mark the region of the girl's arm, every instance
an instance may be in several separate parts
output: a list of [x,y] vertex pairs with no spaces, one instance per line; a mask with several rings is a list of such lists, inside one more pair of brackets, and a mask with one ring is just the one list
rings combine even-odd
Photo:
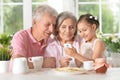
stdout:
[[65,48],[66,53],[71,56],[75,58],[76,59],[81,62],[89,60],[93,60],[91,59],[89,59],[85,57],[78,53],[77,52],[75,48],[73,47],[71,48]]
[[103,54],[105,50],[105,45],[103,41],[99,40],[98,40],[94,46],[94,50],[93,54],[92,59],[95,59],[101,57],[101,55],[105,55]]
[[[92,59],[87,58],[78,53],[77,52],[75,48],[74,47],[72,48],[66,48],[65,50],[67,54],[73,57],[79,61],[81,62],[89,60],[93,60],[93,61],[97,58],[101,57],[101,54],[102,56],[104,49],[105,51],[105,46],[104,41],[103,43],[100,39],[99,41],[97,41],[94,47],[94,49]],[[81,52],[80,51],[80,53],[81,53]]]

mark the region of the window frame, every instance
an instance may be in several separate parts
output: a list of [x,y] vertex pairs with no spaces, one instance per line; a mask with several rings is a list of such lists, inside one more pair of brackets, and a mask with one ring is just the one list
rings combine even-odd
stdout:
[[[99,5],[99,20],[100,24],[99,28],[99,32],[102,33],[107,36],[107,35],[111,35],[113,33],[103,33],[102,30],[102,5],[104,4],[108,4],[108,2],[100,0],[91,2],[82,2],[84,1],[80,2],[78,1],[80,0],[76,0],[77,5],[77,9],[78,9],[76,13],[77,13],[77,18],[79,16],[78,11],[79,13],[79,7],[78,6],[82,4],[94,4]],[[119,31],[118,33],[116,33],[113,35],[119,36],[120,36],[120,35]]]
[[[3,6],[8,5],[23,5],[23,3],[21,2],[12,2],[4,3],[3,0],[0,0],[0,11],[1,9],[0,14],[0,24],[1,22],[0,29],[0,33],[4,33],[4,22],[3,19],[4,21],[3,17],[4,9],[3,11]],[[25,0],[23,0],[23,1],[24,1]]]
[[[1,22],[0,29],[0,33],[3,33],[4,32],[4,28],[3,15],[3,5],[23,5],[23,29],[24,29],[28,28],[32,26],[32,5],[45,4],[49,4],[51,2],[52,4],[51,0],[48,0],[44,2],[32,2],[32,0],[23,0],[23,2],[19,2],[15,3],[17,2],[13,3],[15,2],[3,3],[3,0],[0,0],[0,16],[1,14],[0,19],[0,24]],[[106,2],[102,2],[102,0],[99,0],[95,2],[79,2],[79,0],[74,0],[74,5],[71,7],[75,7],[75,11],[73,8],[75,14],[78,19],[79,15],[78,16],[79,9],[79,5],[84,4],[95,4],[99,5],[99,19],[100,25],[99,30],[102,34],[102,4],[104,3],[108,3]],[[58,6],[58,8],[60,9],[60,13],[62,11],[64,11],[64,7],[67,5],[62,5],[63,6]],[[114,34],[116,35],[120,35],[119,31],[118,33]],[[109,35],[109,33],[104,33],[104,35]],[[71,11],[69,9],[65,9],[67,10]],[[71,3],[67,4],[68,5],[71,5],[69,4]],[[50,5],[53,6],[54,8],[54,5]],[[66,0],[68,1],[70,0]],[[64,1],[60,1],[62,2]],[[62,4],[64,3],[60,3]],[[57,1],[56,2],[57,4]]]
[[40,4],[44,4],[48,2],[32,2],[32,0],[23,0],[23,2],[12,2],[4,3],[3,0],[0,0],[0,24],[1,22],[0,27],[0,33],[4,33],[4,27],[3,14],[4,11],[3,8],[4,5],[23,5],[23,29],[26,29],[32,26],[32,5]]

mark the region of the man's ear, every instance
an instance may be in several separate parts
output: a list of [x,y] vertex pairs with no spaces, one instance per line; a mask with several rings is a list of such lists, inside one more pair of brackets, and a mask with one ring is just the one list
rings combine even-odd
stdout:
[[33,24],[36,24],[36,20],[34,18],[33,20]]
[[96,24],[92,24],[93,31],[94,30],[96,30],[97,26],[96,28]]

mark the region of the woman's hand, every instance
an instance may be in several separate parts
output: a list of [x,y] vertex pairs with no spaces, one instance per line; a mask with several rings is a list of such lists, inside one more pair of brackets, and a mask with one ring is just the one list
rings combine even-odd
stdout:
[[43,63],[42,67],[45,68],[55,68],[56,66],[56,61],[55,57],[44,57]]
[[61,67],[67,67],[72,59],[73,58],[67,57],[63,57],[59,60],[60,62]]

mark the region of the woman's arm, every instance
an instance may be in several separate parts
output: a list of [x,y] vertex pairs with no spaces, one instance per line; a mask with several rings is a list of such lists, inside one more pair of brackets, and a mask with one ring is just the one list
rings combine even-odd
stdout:
[[80,67],[82,63],[76,59],[75,58],[75,63],[77,67]]

